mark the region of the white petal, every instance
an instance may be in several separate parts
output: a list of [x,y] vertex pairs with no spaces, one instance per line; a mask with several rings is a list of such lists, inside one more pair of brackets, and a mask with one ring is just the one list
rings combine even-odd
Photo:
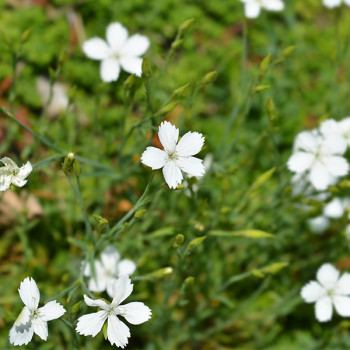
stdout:
[[44,306],[40,308],[39,307],[40,317],[43,321],[49,321],[51,320],[60,318],[66,311],[62,305],[54,300],[49,302]]
[[325,206],[323,210],[324,215],[330,218],[334,218],[334,219],[342,217],[344,213],[344,208],[342,203],[340,199],[338,198],[334,198],[333,200],[326,205]]
[[0,191],[5,191],[10,187],[11,183],[12,177],[7,175],[0,175]]
[[34,318],[33,317],[32,322],[34,333],[36,333],[41,339],[46,341],[48,335],[48,331],[47,322],[39,318]]
[[158,136],[161,143],[167,153],[173,153],[175,150],[176,144],[178,140],[179,134],[179,130],[173,125],[169,122],[167,121],[163,121],[160,125],[159,127]]
[[330,174],[334,176],[342,176],[346,175],[349,171],[349,165],[346,159],[340,156],[330,156],[325,159],[325,164]]
[[18,167],[16,163],[11,159],[7,157],[3,157],[0,161],[7,167],[11,168],[12,169],[18,169]]
[[162,168],[165,164],[168,157],[166,152],[160,149],[153,147],[147,147],[145,151],[143,153],[141,157],[141,162],[147,166],[151,167],[153,170]]
[[123,275],[127,275],[129,276],[133,274],[135,272],[136,268],[136,264],[132,261],[128,259],[124,259],[120,261],[118,265],[118,274],[119,276]]
[[344,3],[349,6],[350,6],[350,0],[344,0]]
[[323,297],[326,292],[326,291],[320,284],[315,281],[311,281],[301,289],[301,296],[307,304],[308,303],[312,303],[318,300]]
[[296,138],[294,148],[296,149],[300,149],[304,150],[308,153],[316,153],[319,147],[319,146],[323,139],[317,134],[313,132],[308,131],[304,131],[304,132],[299,133]]
[[123,348],[127,345],[130,334],[129,328],[115,316],[111,314],[108,318],[107,335],[109,341],[110,341],[111,345],[115,345],[114,344],[118,347],[122,347]]
[[102,292],[106,290],[107,283],[107,279],[103,276],[99,277],[95,280],[92,276],[89,280],[88,283],[88,289],[93,292]]
[[261,7],[259,4],[254,2],[255,3],[246,3],[245,6],[245,16],[248,18],[256,18],[258,17],[260,13]]
[[338,281],[336,289],[337,293],[337,294],[341,294],[346,295],[350,294],[350,274],[348,273],[344,273],[340,278]]
[[312,231],[316,233],[321,233],[325,231],[329,226],[330,225],[330,221],[327,217],[323,216],[319,216],[308,220],[308,223]]
[[100,332],[102,328],[104,323],[106,320],[108,315],[106,311],[103,310],[96,313],[93,313],[81,316],[78,320],[76,328],[76,330],[79,334],[87,336],[90,335],[94,337]]
[[110,271],[116,272],[117,270],[118,261],[120,260],[120,256],[118,252],[115,247],[111,246],[108,246],[101,254],[101,261],[104,268],[109,270]]
[[145,36],[138,34],[134,34],[136,35],[132,35],[126,42],[125,45],[122,50],[122,55],[135,57],[136,56],[140,56],[144,54],[148,49],[150,45],[150,40]]
[[204,144],[205,139],[204,138],[202,134],[197,132],[187,132],[180,140],[177,145],[176,148],[176,152],[178,156],[192,156],[196,154],[200,151]]
[[321,133],[326,137],[334,135],[339,136],[340,132],[340,124],[336,121],[332,119],[329,119],[321,123],[320,128],[319,128]]
[[284,3],[280,0],[263,0],[262,2],[262,6],[266,9],[272,11],[280,11],[284,9]]
[[145,322],[151,318],[151,312],[150,308],[145,305],[144,303],[140,302],[133,302],[121,306],[117,308],[121,311],[121,315],[130,323],[136,325],[140,324]]
[[84,294],[84,300],[87,305],[93,307],[98,307],[104,310],[108,309],[109,305],[104,301],[100,299],[97,299],[95,300],[88,297]]
[[142,58],[130,56],[122,56],[120,59],[120,63],[123,69],[127,72],[131,74],[135,74],[135,75],[140,77],[142,73]]
[[301,173],[307,170],[311,167],[313,161],[314,161],[315,157],[313,154],[300,151],[299,151],[295,153],[289,158],[287,165],[290,170],[297,173]]
[[333,177],[330,175],[326,167],[319,162],[316,162],[312,167],[310,174],[310,180],[313,186],[318,190],[325,190],[332,182]]
[[126,43],[126,42],[128,36],[128,32],[127,30],[124,26],[117,22],[113,23],[112,23],[107,27],[106,32],[106,36],[108,44],[110,45],[115,52],[121,52],[122,49]]
[[191,176],[202,177],[205,173],[205,169],[202,160],[195,157],[179,157],[176,161],[177,164],[180,169]]
[[341,2],[341,0],[323,0],[323,4],[327,7],[329,8],[333,8],[339,6],[340,6]]
[[170,188],[177,188],[178,184],[180,184],[183,178],[180,168],[177,165],[175,161],[168,161],[163,168],[163,174],[166,182]]
[[24,345],[28,344],[31,340],[33,336],[34,332],[34,330],[31,322],[28,322],[28,323],[24,325],[16,326],[15,325],[11,328],[9,336],[10,342],[12,344],[17,346],[18,345]]
[[328,263],[324,264],[318,269],[317,274],[317,280],[321,283],[322,287],[323,285],[327,290],[335,288],[339,277],[339,271],[332,265]]
[[117,81],[119,77],[120,71],[120,66],[119,61],[113,58],[106,58],[108,59],[104,59],[101,63],[100,72],[101,77],[104,82],[108,82]]
[[345,296],[337,295],[335,295],[333,299],[333,302],[336,310],[339,315],[345,317],[349,317],[350,315],[350,298]]
[[27,182],[27,180],[19,178],[20,177],[14,176],[13,176],[11,181],[15,186],[19,187],[23,187]]
[[331,320],[333,311],[332,308],[332,300],[328,297],[324,297],[316,302],[315,307],[316,318],[321,322],[325,322]]
[[18,290],[21,298],[23,302],[30,310],[34,310],[38,308],[38,306],[40,298],[40,293],[38,289],[37,285],[34,279],[26,277],[22,283],[21,281],[20,287]]
[[83,47],[83,51],[87,57],[97,60],[103,60],[107,58],[110,50],[105,41],[100,38],[96,37],[94,37],[84,42]]
[[94,262],[95,268],[96,278],[91,277],[88,283],[88,287],[90,291],[97,292],[101,292],[105,290],[107,281],[106,279],[105,268],[104,268],[99,260],[95,260],[95,264]]
[[345,153],[347,147],[347,143],[345,142],[344,138],[334,135],[330,135],[330,136],[325,138],[322,142],[320,151],[322,155],[323,154],[330,155],[337,154],[341,155]]
[[24,325],[28,323],[30,320],[30,316],[31,312],[27,306],[25,306],[22,310],[21,312],[17,318],[14,324],[14,326]]
[[28,160],[27,163],[20,168],[19,167],[19,171],[17,175],[17,176],[23,179],[24,179],[31,173],[33,169],[31,164]]
[[129,277],[125,275],[124,275],[115,280],[114,282],[113,289],[113,299],[112,303],[114,306],[118,305],[122,302],[132,293],[133,287],[133,286]]

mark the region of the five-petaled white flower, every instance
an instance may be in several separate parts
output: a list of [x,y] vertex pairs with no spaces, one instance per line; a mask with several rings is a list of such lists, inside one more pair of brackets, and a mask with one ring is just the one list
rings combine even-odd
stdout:
[[262,8],[263,8],[270,11],[282,11],[284,8],[284,4],[282,0],[242,0],[240,1],[244,3],[245,16],[248,18],[257,18],[259,15]]
[[298,174],[308,172],[309,179],[313,186],[318,190],[325,190],[330,184],[334,183],[334,178],[346,175],[349,170],[349,165],[346,159],[340,156],[346,151],[346,144],[343,139],[332,136],[324,136],[315,131],[310,132],[304,131],[297,136],[295,144],[295,151],[288,161],[288,166],[290,170]]
[[7,157],[0,159],[0,160],[5,166],[0,168],[0,191],[5,191],[9,188],[11,184],[20,187],[24,186],[27,182],[26,178],[32,170],[32,165],[28,160],[26,164],[19,168],[14,161]]
[[96,313],[92,313],[79,317],[76,329],[79,334],[87,336],[90,335],[94,337],[100,332],[106,320],[107,320],[107,337],[111,344],[123,348],[127,345],[130,334],[129,328],[123,322],[119,320],[118,316],[123,316],[129,323],[137,325],[145,322],[151,318],[151,310],[141,302],[133,302],[123,305],[119,305],[132,293],[133,287],[129,277],[124,275],[114,281],[113,290],[113,299],[110,304],[103,300],[94,300],[84,295],[85,302],[88,306],[97,307],[101,310]]
[[139,56],[143,55],[147,50],[150,44],[149,39],[145,36],[139,34],[135,34],[128,38],[128,32],[126,28],[119,23],[115,22],[110,24],[107,28],[106,33],[107,42],[98,37],[94,37],[84,42],[83,47],[84,53],[90,58],[96,60],[101,60],[100,74],[103,81],[108,82],[116,81],[120,75],[120,66],[127,72],[141,77],[141,72],[142,60]]
[[349,6],[350,6],[350,0],[323,0],[323,3],[326,7],[331,8],[337,7],[341,5],[342,1],[343,2]]
[[40,293],[34,279],[26,277],[21,284],[18,290],[21,298],[25,305],[10,331],[10,343],[14,345],[19,345],[28,344],[31,340],[35,332],[41,339],[46,340],[48,335],[47,321],[59,318],[67,311],[60,304],[55,301],[48,302],[45,306],[38,308],[40,297]]
[[316,303],[315,308],[316,318],[321,322],[325,322],[331,320],[333,311],[333,304],[339,316],[350,317],[350,297],[346,296],[350,294],[350,273],[344,273],[339,279],[339,271],[332,265],[327,263],[322,265],[317,272],[317,281],[311,281],[301,289],[301,297],[308,303]]
[[194,157],[201,149],[204,143],[204,137],[199,132],[187,132],[178,143],[179,134],[179,130],[169,122],[163,121],[159,127],[158,136],[164,150],[153,147],[148,147],[143,153],[141,157],[141,162],[146,165],[152,168],[153,170],[163,168],[163,174],[166,182],[170,188],[177,188],[178,184],[180,184],[183,178],[181,170],[189,175],[199,177],[204,175],[205,169],[202,160]]
[[87,263],[84,273],[85,276],[91,277],[89,281],[88,286],[89,290],[96,292],[101,292],[106,290],[109,296],[113,298],[113,284],[115,279],[121,275],[125,275],[129,276],[133,274],[136,268],[136,264],[132,261],[128,259],[120,260],[120,256],[116,249],[112,246],[108,246],[101,254],[101,259],[94,262],[96,275],[96,279],[93,279],[89,263],[88,265]]

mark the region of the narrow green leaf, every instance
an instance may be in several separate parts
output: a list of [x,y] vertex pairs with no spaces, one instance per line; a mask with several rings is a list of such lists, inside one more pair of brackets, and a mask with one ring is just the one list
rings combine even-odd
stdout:
[[250,230],[231,231],[227,231],[215,230],[209,231],[209,235],[223,237],[243,237],[255,239],[264,238],[274,238],[275,236],[276,235],[259,230],[255,230]]

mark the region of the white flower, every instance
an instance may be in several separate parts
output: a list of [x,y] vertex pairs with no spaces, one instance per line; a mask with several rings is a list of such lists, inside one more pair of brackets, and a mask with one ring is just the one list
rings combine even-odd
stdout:
[[282,0],[239,0],[244,3],[245,16],[248,18],[257,18],[259,15],[262,8],[263,8],[270,11],[282,11],[284,8],[284,4]]
[[98,37],[94,37],[84,42],[83,47],[84,52],[89,58],[102,61],[100,71],[101,77],[104,82],[109,82],[116,81],[120,75],[120,66],[127,72],[141,77],[141,72],[142,60],[139,56],[143,55],[147,50],[150,44],[149,39],[145,36],[139,34],[135,34],[128,38],[128,32],[126,28],[119,23],[115,22],[110,24],[107,28],[106,33],[107,42]]
[[106,320],[108,321],[107,330],[107,337],[111,344],[123,348],[127,345],[130,334],[129,328],[123,322],[119,320],[118,316],[123,316],[129,323],[137,325],[145,322],[151,318],[151,310],[141,302],[133,302],[123,305],[119,305],[132,293],[133,287],[129,277],[125,276],[122,276],[113,282],[113,299],[110,304],[103,300],[93,300],[84,295],[85,303],[89,306],[94,307],[98,307],[100,311],[81,316],[78,320],[76,330],[79,334],[87,336],[90,335],[94,337],[100,332]]
[[[323,3],[326,7],[331,8],[337,7],[341,5],[342,1],[342,0],[323,0]],[[350,0],[343,0],[346,5],[350,6]]]
[[349,165],[345,158],[340,156],[345,152],[346,146],[344,140],[332,136],[324,137],[314,132],[303,131],[298,135],[295,144],[295,151],[288,161],[288,166],[290,170],[298,174],[308,172],[309,179],[313,186],[318,190],[325,190],[330,184],[334,183],[334,178],[346,175],[349,170]]
[[313,232],[316,233],[322,233],[326,230],[327,230],[330,224],[330,220],[326,217],[322,215],[321,215],[319,216],[318,216],[308,220],[308,224]]
[[347,117],[340,121],[339,122],[332,119],[327,120],[323,122],[320,126],[320,130],[322,134],[326,137],[330,136],[331,137],[335,137],[343,139],[343,140],[348,148],[350,145],[350,117]]
[[[321,233],[325,231],[329,227],[330,223],[330,219],[338,219],[343,216],[345,211],[349,208],[350,202],[350,198],[346,197],[347,198],[340,198],[336,197],[331,201],[324,206],[322,215],[308,220],[308,222],[312,230],[317,233]],[[349,217],[350,220],[350,214]]]
[[101,254],[101,259],[94,262],[96,275],[96,281],[92,276],[90,265],[87,263],[84,273],[85,276],[91,277],[89,281],[88,286],[89,290],[96,292],[101,292],[106,290],[109,296],[113,298],[113,284],[115,279],[121,275],[125,275],[129,276],[133,274],[136,268],[136,264],[132,261],[127,259],[120,260],[120,256],[116,249],[112,246],[108,246]]
[[316,318],[321,322],[325,322],[331,320],[333,311],[332,304],[333,304],[337,312],[341,316],[346,317],[350,317],[350,298],[346,295],[350,294],[350,273],[344,273],[340,279],[339,276],[339,272],[332,264],[323,264],[317,272],[317,281],[311,281],[301,289],[301,296],[305,301],[307,303],[316,303],[315,308]]
[[181,170],[189,175],[199,177],[204,175],[205,169],[202,160],[194,157],[201,149],[204,143],[204,138],[201,133],[193,132],[187,132],[178,143],[179,134],[179,130],[169,122],[163,121],[159,127],[158,136],[164,150],[153,147],[148,147],[143,153],[141,157],[141,162],[146,165],[152,168],[153,170],[163,168],[163,174],[166,182],[170,188],[177,188],[183,179]]
[[47,340],[48,332],[47,321],[59,318],[67,311],[60,304],[55,301],[48,302],[45,306],[38,308],[40,297],[40,293],[34,279],[26,277],[23,282],[22,281],[18,290],[21,298],[25,305],[10,331],[10,343],[14,345],[19,345],[28,344],[31,340],[35,332],[42,340]]
[[[61,112],[66,110],[69,104],[69,100],[67,95],[65,86],[59,82],[55,82],[52,87],[52,97],[50,103],[45,111],[48,116],[52,118],[57,117]],[[36,87],[41,99],[43,105],[46,106],[50,99],[50,82],[47,78],[43,77],[38,77],[36,81]]]
[[20,187],[24,186],[27,182],[26,178],[32,170],[32,166],[29,161],[24,165],[20,169],[14,161],[7,157],[0,159],[0,160],[5,166],[0,168],[0,191],[5,191],[9,188],[11,184]]

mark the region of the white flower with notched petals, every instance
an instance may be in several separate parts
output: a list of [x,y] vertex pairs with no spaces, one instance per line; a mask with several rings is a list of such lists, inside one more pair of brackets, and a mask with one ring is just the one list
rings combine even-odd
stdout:
[[10,343],[14,345],[19,345],[28,344],[31,340],[35,332],[41,339],[46,341],[48,334],[47,320],[48,321],[59,318],[67,311],[60,304],[55,301],[48,302],[45,306],[38,308],[40,297],[40,293],[34,279],[26,277],[20,285],[19,293],[22,300],[25,305],[10,331]]
[[169,122],[163,121],[159,127],[158,136],[164,150],[153,147],[148,147],[143,153],[141,157],[141,162],[146,165],[152,168],[153,170],[163,168],[163,174],[166,182],[170,188],[176,188],[183,181],[182,171],[192,176],[200,177],[204,175],[205,169],[202,160],[192,156],[199,153],[204,143],[204,138],[201,133],[193,132],[187,132],[178,143],[179,134],[179,130]]
[[350,6],[350,0],[323,0],[323,4],[327,7],[330,8],[334,8],[340,6],[342,2],[343,2],[349,6]]
[[315,308],[316,318],[321,322],[325,322],[331,320],[333,312],[333,304],[339,316],[350,317],[350,296],[350,277],[350,273],[344,273],[339,279],[339,272],[332,264],[323,264],[317,272],[317,281],[311,281],[301,289],[301,296],[306,303],[315,303]]
[[340,121],[336,121],[332,119],[327,120],[323,122],[320,126],[320,130],[322,134],[326,137],[330,136],[331,137],[341,138],[346,143],[347,147],[350,147],[350,117],[346,117],[348,118],[345,118]]
[[151,310],[141,302],[133,302],[123,305],[119,305],[132,293],[133,287],[128,276],[122,276],[114,281],[113,290],[113,299],[111,303],[109,303],[103,300],[93,300],[84,295],[85,302],[88,306],[97,307],[101,310],[96,313],[93,313],[81,316],[78,320],[76,330],[79,334],[87,336],[90,335],[94,337],[100,332],[106,320],[107,320],[107,337],[111,344],[123,348],[127,345],[130,334],[129,328],[117,317],[122,316],[130,323],[136,325],[143,323],[151,318]]
[[0,159],[0,160],[5,166],[0,168],[0,191],[6,191],[10,186],[12,184],[19,187],[23,187],[27,182],[26,178],[30,174],[32,170],[32,166],[29,160],[26,164],[19,168],[14,161],[7,157]]
[[245,16],[248,18],[257,18],[259,15],[262,8],[263,8],[270,11],[282,11],[284,8],[284,4],[282,0],[242,0],[240,1],[244,3]]
[[140,56],[144,54],[149,47],[150,43],[149,39],[145,36],[139,34],[135,34],[128,38],[128,32],[126,28],[119,23],[115,22],[110,24],[107,28],[106,33],[107,42],[98,37],[94,37],[84,42],[83,47],[83,51],[89,58],[101,61],[100,74],[103,81],[108,82],[116,81],[119,76],[121,67],[122,69],[131,74],[141,75],[142,58]]
[[115,279],[122,275],[126,275],[129,276],[133,274],[136,268],[136,264],[132,261],[128,259],[120,260],[120,256],[116,249],[112,246],[108,246],[101,254],[100,260],[95,260],[94,264],[95,268],[96,275],[96,279],[93,279],[89,263],[88,265],[87,263],[84,273],[85,276],[91,277],[89,281],[88,286],[89,290],[96,292],[102,292],[106,290],[109,296],[113,298],[113,284]]
[[[330,219],[337,219],[341,218],[344,214],[346,210],[349,210],[350,202],[350,198],[346,197],[344,198],[340,198],[336,197],[331,201],[324,206],[322,215],[308,220],[308,222],[312,230],[317,233],[321,233],[325,231],[329,227],[331,222]],[[350,215],[348,217],[350,220]]]
[[[50,117],[50,118],[54,118],[58,116],[61,112],[66,110],[69,105],[69,101],[66,90],[65,86],[59,82],[55,82],[51,88],[50,80],[44,77],[38,77],[36,81],[36,87],[41,99],[42,103],[46,108],[44,113]],[[49,94],[52,93],[52,96]]]
[[325,190],[330,184],[334,183],[335,178],[346,175],[349,170],[349,165],[346,159],[341,156],[346,151],[346,144],[343,139],[332,136],[325,137],[315,132],[304,131],[298,135],[295,144],[295,151],[288,161],[288,168],[292,171],[298,174],[308,172],[308,176],[311,183],[317,190]]

